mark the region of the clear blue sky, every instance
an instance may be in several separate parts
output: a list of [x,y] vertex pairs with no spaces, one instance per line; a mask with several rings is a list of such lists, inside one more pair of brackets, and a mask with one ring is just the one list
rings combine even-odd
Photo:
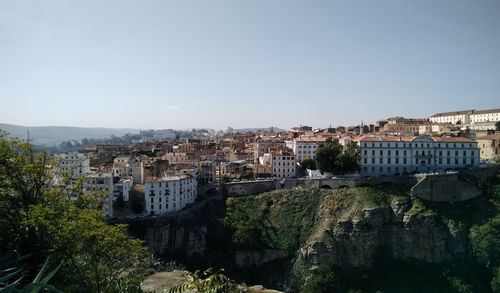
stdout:
[[397,0],[335,1],[250,0],[198,1],[52,0],[43,1],[0,0],[0,122],[27,125],[56,125],[149,128],[225,128],[278,126],[284,128],[301,124],[320,127],[357,124],[362,119],[367,123],[392,116],[426,117],[438,112],[473,108],[477,109],[500,108],[500,0],[401,1]]

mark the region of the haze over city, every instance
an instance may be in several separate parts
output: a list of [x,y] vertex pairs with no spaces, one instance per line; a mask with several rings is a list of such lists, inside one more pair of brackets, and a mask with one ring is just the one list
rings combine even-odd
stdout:
[[0,1],[0,122],[30,126],[51,125],[134,128],[212,128],[216,129],[277,126],[285,129],[302,124],[320,127],[357,124],[362,120],[369,122],[393,116],[427,117],[439,111],[497,108],[500,88],[500,1],[405,1],[387,0],[383,1],[36,1]]

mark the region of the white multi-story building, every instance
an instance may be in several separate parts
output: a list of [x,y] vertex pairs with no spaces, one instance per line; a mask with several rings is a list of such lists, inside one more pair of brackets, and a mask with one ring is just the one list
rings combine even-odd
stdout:
[[438,113],[430,117],[429,120],[434,123],[442,123],[463,124],[469,124],[470,122],[470,114],[474,113],[476,111],[474,110],[465,110],[463,111],[448,112],[442,113]]
[[86,175],[83,186],[85,194],[97,193],[104,190],[106,193],[106,198],[104,199],[103,210],[105,217],[112,217],[113,213],[113,206],[112,206],[114,191],[114,181],[112,173],[98,172]]
[[68,176],[73,179],[75,179],[90,172],[90,159],[84,154],[79,153],[75,152],[69,152],[71,153],[57,155],[54,157],[58,160],[58,164],[55,179],[57,185],[64,176]]
[[132,189],[133,182],[132,178],[128,177],[130,178],[114,178],[113,193],[113,200],[115,200],[120,196],[122,196],[124,201],[129,201],[131,187]]
[[495,122],[500,121],[500,109],[492,109],[490,110],[484,110],[474,111],[474,113],[470,114],[470,122],[471,124],[483,122]]
[[270,157],[271,159],[271,164],[273,172],[273,176],[279,178],[292,178],[296,176],[296,155],[291,152],[279,150],[280,151],[272,152]]
[[145,190],[146,212],[150,215],[158,215],[178,211],[184,208],[188,204],[195,202],[197,195],[197,183],[196,176],[185,174],[187,175],[179,175],[159,177],[150,177],[145,180]]
[[456,169],[478,167],[479,163],[479,151],[477,142],[469,139],[458,137],[435,137],[420,136],[416,137],[366,137],[360,140],[360,168],[362,176],[370,176],[391,175],[407,173],[438,171],[442,171]]
[[142,161],[137,159],[134,155],[128,156],[130,157],[124,156],[120,156],[114,159],[113,168],[113,176],[118,177],[125,177],[132,176],[134,184],[143,184],[144,174],[144,165]]
[[300,162],[307,156],[311,159],[315,158],[316,151],[319,143],[327,141],[325,137],[305,136],[294,138],[293,142],[292,149],[294,153],[297,157],[297,161]]

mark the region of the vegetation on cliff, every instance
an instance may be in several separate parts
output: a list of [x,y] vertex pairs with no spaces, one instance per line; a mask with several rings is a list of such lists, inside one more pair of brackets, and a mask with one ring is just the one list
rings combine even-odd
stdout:
[[[278,190],[254,196],[227,199],[227,213],[222,221],[228,235],[225,239],[226,245],[234,251],[272,249],[288,251],[290,257],[272,261],[259,267],[254,274],[248,271],[241,277],[250,282],[260,282],[267,286],[294,291],[315,292],[316,288],[329,288],[327,292],[358,290],[365,292],[394,292],[398,291],[415,292],[426,290],[433,292],[498,292],[499,287],[500,223],[500,176],[490,180],[474,178],[470,181],[484,191],[482,196],[468,201],[451,203],[434,203],[421,200],[412,196],[410,186],[389,184],[334,190],[299,187],[291,190]],[[403,225],[399,221],[410,221],[408,225],[421,225],[418,223],[434,223],[435,233],[448,242],[440,244],[448,258],[436,251],[438,259],[430,262],[426,259],[394,258],[394,254],[380,246],[369,267],[355,267],[333,263],[331,259],[319,259],[320,267],[301,256],[306,250],[317,245],[335,251],[339,235],[346,235],[342,223],[361,223],[361,229],[374,229],[364,220],[373,213],[386,210],[392,214],[386,229],[393,229],[391,225]],[[276,271],[280,268],[287,271],[281,275],[281,281],[276,281]],[[274,279],[266,283],[266,274]],[[419,249],[439,249],[424,246]],[[406,246],[403,241],[394,245]],[[430,227],[420,227],[425,230]]]

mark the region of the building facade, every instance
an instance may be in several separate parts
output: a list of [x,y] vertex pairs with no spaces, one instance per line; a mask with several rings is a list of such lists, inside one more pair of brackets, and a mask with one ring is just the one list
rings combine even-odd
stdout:
[[272,176],[279,178],[294,178],[296,175],[296,157],[294,153],[280,150],[275,152],[271,153],[271,164],[273,172]]
[[463,124],[469,124],[470,122],[470,114],[474,113],[475,110],[463,110],[465,111],[448,112],[435,114],[430,117],[429,120],[434,123],[442,123]]
[[500,109],[491,109],[489,110],[484,110],[474,111],[474,113],[470,114],[470,122],[472,123],[487,122],[495,122],[500,121]]
[[360,140],[360,169],[362,176],[370,176],[393,175],[407,173],[420,173],[451,170],[465,168],[478,167],[480,162],[477,142],[469,139],[457,137],[435,137],[419,136],[417,137],[366,137]]
[[58,182],[63,179],[64,176],[67,176],[73,179],[75,179],[90,172],[90,159],[84,154],[72,152],[65,154],[61,154],[55,157],[59,161],[58,165],[56,177],[56,181]]
[[318,146],[320,142],[325,142],[327,138],[325,137],[316,137],[314,136],[310,137],[306,136],[302,136],[294,139],[293,141],[292,148],[293,151],[296,156],[298,162],[302,162],[302,161],[307,155],[309,158],[314,160],[316,152]]
[[480,156],[481,160],[492,160],[496,158],[500,157],[500,135],[488,135],[486,136],[481,137],[474,139],[477,141],[480,151]]
[[181,210],[187,205],[195,202],[197,195],[197,181],[195,176],[187,175],[177,175],[173,176],[155,177],[145,179],[145,190],[146,212],[150,215],[159,215],[173,212]]

